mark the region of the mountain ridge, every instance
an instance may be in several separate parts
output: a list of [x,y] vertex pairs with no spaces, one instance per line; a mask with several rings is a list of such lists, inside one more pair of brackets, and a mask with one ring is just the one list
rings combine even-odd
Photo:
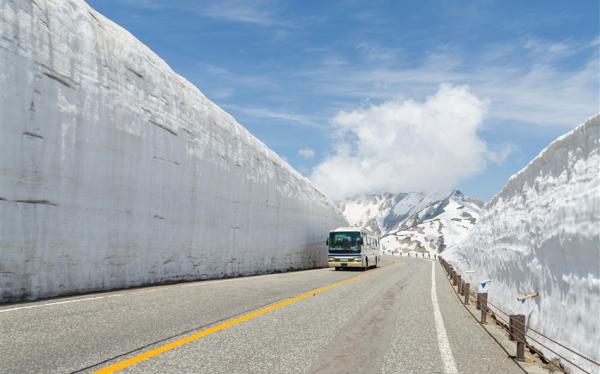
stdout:
[[439,253],[449,246],[457,244],[464,239],[467,233],[477,220],[483,203],[476,199],[466,196],[458,190],[452,190],[448,192],[412,192],[365,194],[341,201],[336,202],[336,205],[351,225],[366,229],[380,235],[383,252],[387,254],[397,254],[408,251],[427,252]]

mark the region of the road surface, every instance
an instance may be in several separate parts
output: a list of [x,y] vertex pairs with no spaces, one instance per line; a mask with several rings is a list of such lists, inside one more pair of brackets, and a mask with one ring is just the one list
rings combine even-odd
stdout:
[[380,267],[366,272],[323,269],[233,279],[188,283],[112,292],[4,306],[0,307],[0,373],[41,372],[45,373],[90,372],[120,368],[123,372],[142,373],[158,372],[215,373],[517,373],[523,372],[474,320],[460,304],[438,263],[422,259],[386,257]]

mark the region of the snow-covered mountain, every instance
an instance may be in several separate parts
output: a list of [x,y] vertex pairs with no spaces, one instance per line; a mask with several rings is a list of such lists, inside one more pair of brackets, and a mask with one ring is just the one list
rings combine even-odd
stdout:
[[409,251],[428,252],[440,252],[449,246],[456,244],[463,240],[466,234],[475,223],[478,218],[482,202],[465,196],[459,191],[452,191],[448,193],[426,193],[420,192],[391,194],[391,193],[364,195],[336,203],[350,224],[378,233],[381,237],[382,250],[388,254],[396,254]]
[[[509,314],[522,314],[527,316],[528,326],[600,362],[600,326],[597,321],[600,314],[600,113],[569,132],[555,140],[523,169],[510,178],[502,190],[482,209],[479,220],[464,242],[444,252],[443,256],[457,268],[472,285],[488,279],[492,281],[487,289],[489,300]],[[541,336],[535,335],[536,339],[590,372],[598,373],[598,368]],[[523,303],[516,301],[517,296],[538,291],[539,296]],[[535,343],[551,358],[556,355]]]

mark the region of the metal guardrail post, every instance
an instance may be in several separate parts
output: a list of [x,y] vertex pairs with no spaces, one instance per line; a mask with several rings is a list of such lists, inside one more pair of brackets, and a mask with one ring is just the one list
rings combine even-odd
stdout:
[[470,289],[470,283],[465,283],[464,290],[464,294],[465,298],[464,299],[464,303],[465,305],[469,305]]
[[513,315],[513,331],[512,335],[517,342],[516,353],[516,359],[520,361],[524,361],[525,357],[526,332],[525,319],[525,315]]
[[488,294],[486,293],[479,293],[477,294],[478,298],[478,302],[480,307],[481,313],[481,323],[484,324],[486,323],[487,311],[487,298]]

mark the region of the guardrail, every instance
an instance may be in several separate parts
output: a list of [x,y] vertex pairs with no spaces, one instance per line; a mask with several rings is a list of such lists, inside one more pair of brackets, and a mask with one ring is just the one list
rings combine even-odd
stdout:
[[419,252],[400,252],[400,257],[403,257],[405,253],[406,253],[407,257],[412,257],[412,254],[414,254],[414,257],[417,258],[426,258],[430,259],[437,260],[438,256],[435,254],[431,255],[428,251],[427,253]]
[[[524,361],[525,348],[538,355],[544,363],[551,364],[560,370],[565,371],[565,367],[553,361],[546,358],[544,354],[540,349],[529,343],[529,340],[553,353],[558,357],[584,373],[593,373],[583,368],[556,350],[563,349],[600,368],[600,362],[577,351],[531,327],[527,326],[525,315],[510,315],[489,301],[487,293],[475,292],[470,289],[470,284],[465,282],[457,270],[440,255],[439,260],[453,286],[457,287],[456,291],[459,295],[464,296],[464,304],[468,306],[470,298],[476,302],[476,309],[481,310],[480,323],[485,324],[488,313],[502,326],[508,331],[510,340],[516,342],[516,359],[520,361]],[[553,349],[540,341],[542,337],[557,346]],[[536,333],[536,337],[531,335]]]

